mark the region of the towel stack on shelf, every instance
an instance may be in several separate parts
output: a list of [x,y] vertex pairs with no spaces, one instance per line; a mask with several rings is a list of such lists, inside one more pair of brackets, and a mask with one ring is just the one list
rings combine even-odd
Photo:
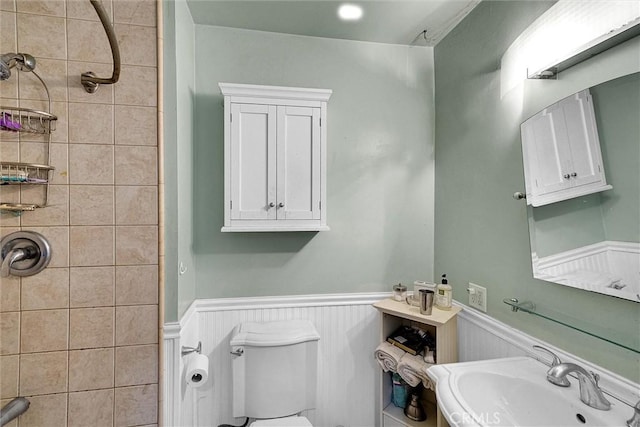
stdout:
[[434,385],[428,377],[425,371],[434,363],[427,363],[424,358],[431,358],[428,360],[433,360],[434,352],[426,347],[424,351],[426,356],[418,355],[412,355],[397,347],[387,342],[383,342],[375,349],[375,357],[384,372],[391,372],[398,373],[406,383],[413,387],[417,387],[421,382],[425,388],[434,389]]

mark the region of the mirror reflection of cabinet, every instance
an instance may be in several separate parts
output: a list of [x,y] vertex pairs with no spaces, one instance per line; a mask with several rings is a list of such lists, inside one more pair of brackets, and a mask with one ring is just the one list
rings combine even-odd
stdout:
[[610,189],[606,182],[592,99],[588,89],[564,99],[548,107],[526,121],[521,125],[527,203],[533,206],[540,206],[589,194]]

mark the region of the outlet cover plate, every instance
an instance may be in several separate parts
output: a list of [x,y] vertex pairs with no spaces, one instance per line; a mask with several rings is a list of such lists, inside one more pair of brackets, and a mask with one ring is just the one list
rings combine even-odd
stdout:
[[469,306],[470,306],[479,310],[486,313],[487,309],[487,290],[485,287],[469,282],[469,286],[467,290],[469,294]]

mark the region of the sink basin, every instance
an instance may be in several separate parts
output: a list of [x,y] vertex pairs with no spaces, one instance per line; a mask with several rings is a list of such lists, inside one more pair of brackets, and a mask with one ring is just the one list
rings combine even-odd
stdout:
[[610,411],[602,411],[589,407],[580,401],[578,379],[570,379],[572,384],[569,388],[557,387],[546,380],[547,366],[536,360],[528,357],[518,357],[452,364],[435,365],[428,370],[429,377],[436,383],[437,401],[444,415],[451,427],[504,426],[538,426],[542,427],[599,426],[624,426],[632,411],[628,406],[610,397],[612,405]]

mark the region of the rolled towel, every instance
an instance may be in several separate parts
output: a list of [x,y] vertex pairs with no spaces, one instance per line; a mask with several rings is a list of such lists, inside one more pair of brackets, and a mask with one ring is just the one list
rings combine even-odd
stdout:
[[424,362],[423,357],[419,355],[411,355],[407,353],[401,359],[397,367],[397,373],[412,387],[418,386],[421,382],[428,388],[432,388],[431,383],[426,373],[426,369],[433,365],[428,363]]
[[382,368],[384,372],[397,372],[397,367],[402,357],[406,353],[402,349],[398,348],[387,342],[382,342],[376,349],[374,354],[376,359]]
[[434,351],[430,350],[428,349],[429,348],[425,349],[423,358],[424,362],[428,363],[429,364],[435,364],[435,355]]

